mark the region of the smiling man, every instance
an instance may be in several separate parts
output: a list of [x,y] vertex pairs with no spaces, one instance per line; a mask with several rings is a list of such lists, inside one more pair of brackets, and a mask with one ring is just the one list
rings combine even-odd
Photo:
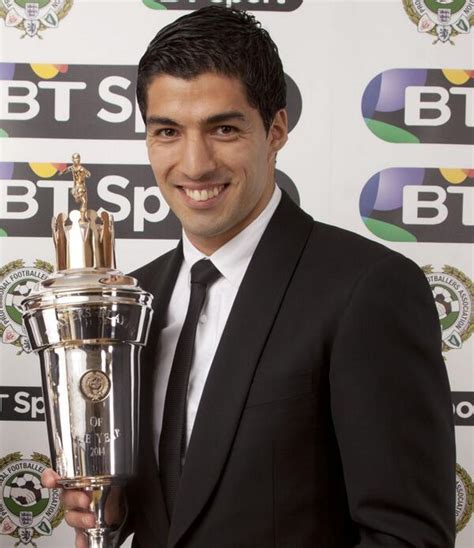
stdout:
[[[126,493],[126,514],[118,503],[110,508],[110,520],[121,525],[120,538],[134,531],[134,548],[409,548],[448,548],[454,546],[455,451],[449,387],[440,348],[440,329],[431,293],[424,275],[411,261],[380,245],[334,227],[316,222],[275,185],[276,154],[287,141],[286,89],[283,70],[275,44],[251,15],[213,6],[182,17],[156,34],[138,68],[137,98],[146,123],[149,159],[161,192],[183,225],[183,237],[177,248],[134,273],[143,288],[155,294],[156,309],[148,345],[144,353],[141,398],[140,461],[138,476]],[[78,529],[92,525],[85,493],[66,492],[67,522]],[[43,479],[48,486],[56,485],[51,472]],[[76,546],[85,545],[79,531]]]
[[146,119],[148,152],[152,168],[163,196],[181,222],[186,234],[194,246],[207,255],[211,254],[243,230],[264,210],[274,191],[274,166],[276,153],[287,141],[287,117],[284,108],[277,111],[270,127],[265,128],[258,110],[249,104],[244,87],[238,77],[211,72],[206,72],[189,79],[163,74],[155,77],[147,87]]

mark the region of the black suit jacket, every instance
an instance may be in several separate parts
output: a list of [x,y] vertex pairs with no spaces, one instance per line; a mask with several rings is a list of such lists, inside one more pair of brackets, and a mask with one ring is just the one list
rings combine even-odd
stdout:
[[449,386],[440,348],[440,329],[431,293],[424,275],[411,261],[382,246],[345,231],[315,222],[284,195],[256,250],[237,295],[209,373],[194,426],[171,524],[166,514],[153,448],[152,429],[152,398],[156,345],[182,258],[181,246],[135,272],[142,287],[155,295],[155,314],[148,344],[142,355],[142,396],[139,475],[128,491],[129,514],[128,528],[135,531],[133,548],[284,548],[413,547],[448,548],[454,545],[455,469],[454,439]]

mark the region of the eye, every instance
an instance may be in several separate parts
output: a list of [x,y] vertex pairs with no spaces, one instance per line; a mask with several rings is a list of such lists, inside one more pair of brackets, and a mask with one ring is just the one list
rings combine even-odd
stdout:
[[236,127],[228,125],[222,125],[217,128],[216,131],[217,134],[223,136],[230,136],[234,135],[239,131]]
[[168,138],[172,138],[177,136],[177,130],[173,128],[163,128],[156,131],[155,134],[156,135],[160,137]]

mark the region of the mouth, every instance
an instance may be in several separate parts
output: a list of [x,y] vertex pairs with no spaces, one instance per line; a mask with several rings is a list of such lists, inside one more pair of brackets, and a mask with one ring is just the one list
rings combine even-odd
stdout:
[[206,188],[195,189],[184,187],[179,187],[192,202],[207,202],[214,201],[229,185],[229,183],[224,184],[209,186]]

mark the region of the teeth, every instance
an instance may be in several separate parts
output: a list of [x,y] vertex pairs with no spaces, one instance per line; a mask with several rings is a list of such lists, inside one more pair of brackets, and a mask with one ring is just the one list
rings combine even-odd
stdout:
[[199,191],[200,190],[192,190],[184,188],[185,192],[187,196],[195,201],[205,201],[214,197],[218,195],[223,189],[225,185],[221,185],[211,188],[207,189]]

